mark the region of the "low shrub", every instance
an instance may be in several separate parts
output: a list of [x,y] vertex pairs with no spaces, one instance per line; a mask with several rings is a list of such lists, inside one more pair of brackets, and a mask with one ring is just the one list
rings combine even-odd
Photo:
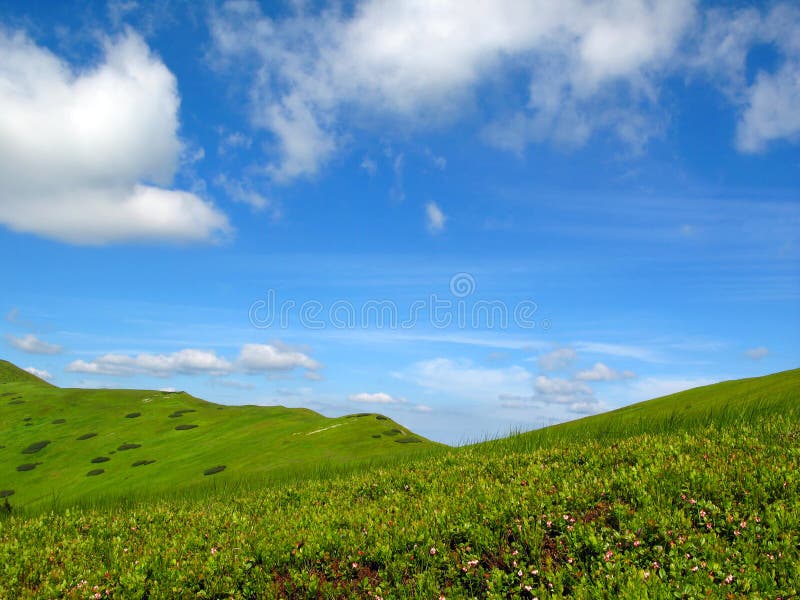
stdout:
[[100,457],[96,457],[91,460],[92,463],[102,463],[110,461],[110,457],[101,456]]
[[213,475],[223,471],[226,469],[226,465],[219,465],[205,470],[204,473],[205,476]]
[[87,477],[96,476],[103,474],[105,472],[104,469],[95,469],[88,471],[86,475]]
[[175,427],[175,430],[180,430],[180,431],[193,429],[198,427],[198,425],[194,424],[182,424]]
[[78,441],[82,441],[90,439],[97,436],[99,434],[95,433],[89,433],[81,435],[77,439]]
[[45,441],[36,442],[30,445],[21,452],[24,454],[32,454],[37,453],[50,444],[50,441],[45,440]]

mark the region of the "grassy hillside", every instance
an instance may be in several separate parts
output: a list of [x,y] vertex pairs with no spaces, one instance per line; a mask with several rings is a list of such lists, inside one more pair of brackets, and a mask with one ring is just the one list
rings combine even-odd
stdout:
[[[499,442],[452,449],[420,459],[329,477],[235,493],[212,493],[139,505],[16,517],[13,512],[0,522],[0,597],[135,598],[447,598],[689,598],[708,597],[789,598],[800,594],[800,436],[798,371],[708,387],[558,427],[558,435],[538,432]],[[697,418],[676,418],[676,409]],[[651,406],[651,420],[641,418]],[[625,436],[622,422],[632,428]]]
[[521,450],[566,443],[578,443],[582,440],[613,440],[634,435],[697,430],[709,425],[724,426],[741,422],[750,423],[780,413],[792,418],[800,418],[800,368],[765,376],[717,383],[630,405],[619,409],[541,429],[479,444],[492,449],[513,447]]
[[177,495],[199,486],[223,486],[246,480],[254,482],[293,477],[361,462],[378,462],[427,451],[437,446],[392,421],[377,414],[362,414],[330,419],[309,410],[278,407],[222,406],[200,400],[182,392],[172,393],[151,391],[63,389],[51,386],[6,362],[0,363],[0,494],[13,492],[13,506],[30,509],[68,506],[76,502],[93,502],[130,497],[141,499],[156,495]]

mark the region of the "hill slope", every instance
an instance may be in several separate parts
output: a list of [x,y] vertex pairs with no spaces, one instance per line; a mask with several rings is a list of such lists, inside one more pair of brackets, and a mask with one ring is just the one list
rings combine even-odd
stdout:
[[612,411],[476,445],[480,447],[493,448],[497,446],[513,447],[521,450],[589,440],[603,440],[618,439],[641,434],[670,433],[695,430],[711,424],[719,426],[737,422],[754,422],[761,418],[777,414],[800,419],[800,368],[764,376],[723,382],[705,386],[634,404]]
[[763,378],[710,386],[562,426],[493,443],[450,449],[427,458],[288,485],[151,502],[134,508],[109,505],[100,509],[34,515],[0,514],[0,598],[68,597],[161,598],[181,597],[252,598],[624,598],[796,598],[800,589],[800,441],[797,370]]
[[101,498],[171,494],[196,486],[292,476],[361,461],[378,461],[411,455],[439,447],[380,415],[365,413],[330,419],[310,410],[279,407],[223,406],[201,400],[182,392],[175,393],[135,390],[113,390],[63,389],[52,386],[8,363],[0,363],[0,492],[13,490],[14,506],[26,508],[54,503],[59,506]]

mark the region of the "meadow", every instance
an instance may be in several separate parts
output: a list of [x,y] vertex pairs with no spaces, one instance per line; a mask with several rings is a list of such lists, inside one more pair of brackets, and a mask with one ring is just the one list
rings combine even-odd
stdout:
[[396,456],[389,462],[340,471],[321,471],[296,480],[253,485],[240,480],[220,481],[216,488],[197,487],[170,498],[135,497],[98,506],[8,513],[0,520],[0,597],[133,598],[649,598],[792,598],[800,592],[800,406],[800,369],[770,376],[708,386],[547,429],[459,448],[429,445],[421,455]]

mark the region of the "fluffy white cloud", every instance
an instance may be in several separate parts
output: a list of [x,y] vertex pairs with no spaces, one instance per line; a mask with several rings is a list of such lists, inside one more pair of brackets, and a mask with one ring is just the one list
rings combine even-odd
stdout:
[[240,368],[248,372],[287,371],[297,368],[303,368],[313,372],[322,366],[306,354],[297,350],[280,345],[246,344],[241,351],[237,363]]
[[745,355],[749,358],[753,360],[759,360],[765,357],[769,354],[768,348],[763,346],[758,346],[760,347],[751,348],[745,351]]
[[23,370],[28,372],[41,379],[47,380],[51,380],[53,376],[51,373],[45,370],[41,370],[34,367],[28,367]]
[[243,346],[237,359],[232,361],[219,356],[215,352],[193,349],[186,349],[170,354],[161,354],[157,355],[144,353],[135,356],[120,354],[106,354],[91,361],[75,360],[67,366],[66,371],[116,376],[129,376],[142,374],[163,377],[179,374],[197,374],[224,375],[236,372],[252,374],[266,373],[304,368],[310,371],[318,369],[322,366],[302,352],[285,347],[280,344],[270,345],[248,344]]
[[191,349],[186,349],[167,355],[140,354],[135,356],[116,354],[109,354],[103,355],[92,361],[75,360],[66,367],[67,372],[74,372],[118,376],[128,376],[142,374],[164,377],[176,374],[189,374],[206,373],[219,375],[231,372],[232,364],[228,361],[217,356],[215,352]]
[[[736,10],[710,10],[706,15],[697,50],[689,60],[691,65],[709,74],[740,110],[735,146],[742,152],[753,153],[765,151],[770,142],[778,140],[796,141],[800,135],[800,37],[796,34],[800,27],[800,7],[795,3],[782,2],[774,4],[767,10],[752,8]],[[748,55],[755,44],[768,44],[778,55],[778,66],[773,72],[759,71],[751,82],[747,80]]]
[[529,393],[533,378],[530,372],[518,366],[491,369],[479,366],[465,360],[457,361],[445,358],[438,358],[416,363],[406,370],[394,375],[409,380],[429,390],[446,393],[459,398],[480,401],[494,401],[500,393],[521,394]]
[[550,352],[543,354],[537,358],[537,363],[539,368],[545,371],[555,371],[564,369],[571,365],[576,358],[577,354],[573,348],[558,348]]
[[392,404],[405,403],[404,399],[395,397],[383,392],[369,393],[364,392],[362,393],[354,394],[349,396],[348,399],[352,402],[374,404]]
[[209,203],[191,193],[168,188],[179,161],[182,146],[177,134],[179,98],[175,77],[136,34],[129,32],[117,39],[105,41],[103,59],[91,68],[75,69],[21,33],[8,33],[0,28],[0,222],[15,230],[79,244],[102,244],[126,240],[206,241],[231,231],[226,217]]
[[58,345],[49,343],[40,339],[32,334],[28,334],[22,337],[18,337],[8,334],[5,339],[15,348],[24,352],[34,354],[46,354],[50,355],[62,352],[63,348]]
[[619,372],[598,361],[591,369],[578,372],[575,377],[578,381],[610,381],[620,379],[628,379],[636,377],[634,372],[628,370]]
[[252,120],[277,138],[278,159],[268,167],[279,181],[316,173],[339,147],[342,114],[366,116],[358,121],[368,123],[377,113],[417,126],[446,122],[458,117],[480,83],[490,76],[523,72],[529,83],[527,105],[516,112],[510,129],[505,122],[491,128],[486,138],[500,146],[519,148],[530,141],[553,139],[580,144],[598,127],[608,127],[633,141],[649,133],[637,131],[636,103],[650,103],[655,95],[654,75],[670,68],[677,45],[695,20],[695,0],[656,2],[645,0],[544,0],[537,2],[510,0],[483,3],[366,0],[347,10],[330,8],[317,12],[302,9],[277,19],[265,16],[255,2],[228,2],[211,18],[211,30],[218,59],[222,64],[236,62],[253,66]]
[[430,202],[425,205],[426,225],[428,229],[431,233],[440,233],[444,228],[447,218],[438,205],[434,202]]

